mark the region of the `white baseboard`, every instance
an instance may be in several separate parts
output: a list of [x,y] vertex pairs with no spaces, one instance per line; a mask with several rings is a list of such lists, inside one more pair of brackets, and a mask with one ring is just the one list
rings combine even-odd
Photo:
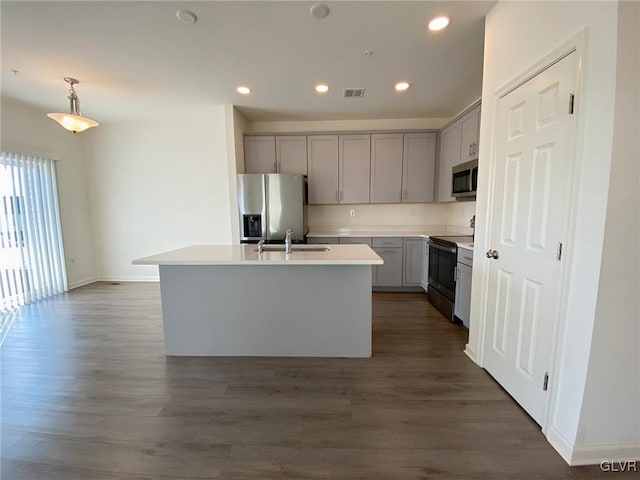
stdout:
[[96,281],[111,282],[159,282],[159,275],[153,275],[151,276],[101,276],[96,279]]
[[476,365],[480,366],[480,365],[477,358],[477,353],[471,348],[469,344],[468,343],[465,347],[464,352]]
[[546,433],[547,439],[569,466],[599,465],[603,462],[621,462],[636,461],[640,464],[640,444],[604,444],[582,445],[577,446],[573,445],[567,440],[551,425]]
[[80,280],[70,283],[68,287],[69,289],[70,290],[93,283],[97,281],[97,277],[91,277],[84,279]]
[[560,455],[565,461],[568,465],[572,465],[571,461],[574,448],[574,446],[559,432],[552,426],[550,426],[545,433],[547,440]]
[[634,461],[638,462],[638,467],[640,467],[640,444],[596,444],[594,445],[583,445],[575,447],[573,453],[571,461],[571,466],[592,465],[597,465],[604,461],[609,463]]

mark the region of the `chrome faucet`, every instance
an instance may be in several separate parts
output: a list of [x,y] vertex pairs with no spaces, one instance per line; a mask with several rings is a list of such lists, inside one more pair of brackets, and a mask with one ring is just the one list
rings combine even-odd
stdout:
[[292,229],[287,229],[286,233],[285,242],[285,254],[290,254],[292,250],[291,245],[292,241],[291,237],[293,232]]
[[258,254],[261,254],[263,251],[263,245],[265,241],[264,239],[260,239],[260,240],[257,245],[257,250],[256,250]]

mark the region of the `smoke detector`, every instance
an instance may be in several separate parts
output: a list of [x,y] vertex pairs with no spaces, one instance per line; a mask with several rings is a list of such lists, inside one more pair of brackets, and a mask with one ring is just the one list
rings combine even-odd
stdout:
[[311,6],[310,10],[310,14],[317,19],[323,19],[327,17],[329,15],[330,11],[329,7],[325,4],[321,3],[316,3]]
[[196,14],[189,10],[184,9],[180,9],[176,12],[176,16],[179,21],[186,24],[193,24],[197,22],[197,18]]

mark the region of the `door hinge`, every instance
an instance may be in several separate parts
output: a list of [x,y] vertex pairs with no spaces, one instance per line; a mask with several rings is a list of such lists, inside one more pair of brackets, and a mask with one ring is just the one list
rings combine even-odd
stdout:
[[557,253],[556,257],[557,261],[560,261],[562,256],[562,252],[563,244],[560,242],[558,242],[557,247]]
[[574,114],[574,108],[575,96],[572,92],[569,96],[569,114]]
[[545,372],[544,380],[543,385],[543,391],[547,391],[548,389],[548,384],[549,376],[548,372]]

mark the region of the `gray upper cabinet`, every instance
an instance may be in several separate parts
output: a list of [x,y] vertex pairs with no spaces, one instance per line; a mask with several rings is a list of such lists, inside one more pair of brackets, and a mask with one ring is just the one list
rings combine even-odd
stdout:
[[461,133],[460,122],[455,122],[441,132],[440,145],[440,155],[438,169],[438,194],[437,198],[439,202],[450,202],[456,200],[452,195],[452,167],[460,163]]
[[461,134],[461,144],[460,163],[477,159],[478,157],[478,145],[480,116],[480,105],[464,115],[460,120]]
[[450,202],[456,200],[451,194],[452,184],[452,168],[458,164],[477,159],[479,147],[479,131],[481,106],[479,105],[457,119],[440,133],[440,153],[438,165],[437,198],[438,202]]
[[370,203],[400,203],[402,199],[403,144],[404,140],[403,133],[397,134],[375,134],[371,135],[371,166]]
[[435,176],[436,142],[436,133],[411,133],[409,134],[404,134],[403,175],[402,201],[410,203],[425,203],[434,201]]
[[338,203],[339,184],[338,183],[338,162],[339,152],[337,135],[315,135],[307,137],[308,167],[308,182],[309,204],[334,204]]
[[371,135],[339,135],[339,203],[344,204],[356,204],[369,203],[371,156]]
[[415,133],[358,134],[342,135],[267,135],[251,134],[244,137],[245,173],[282,173],[308,175],[309,199],[310,204],[418,203],[434,202],[435,185],[436,133]]
[[244,136],[244,142],[245,168],[245,173],[274,173],[277,171],[276,160],[275,136]]
[[275,145],[277,173],[281,173],[307,175],[307,137],[303,135],[294,135],[290,136],[275,136]]

